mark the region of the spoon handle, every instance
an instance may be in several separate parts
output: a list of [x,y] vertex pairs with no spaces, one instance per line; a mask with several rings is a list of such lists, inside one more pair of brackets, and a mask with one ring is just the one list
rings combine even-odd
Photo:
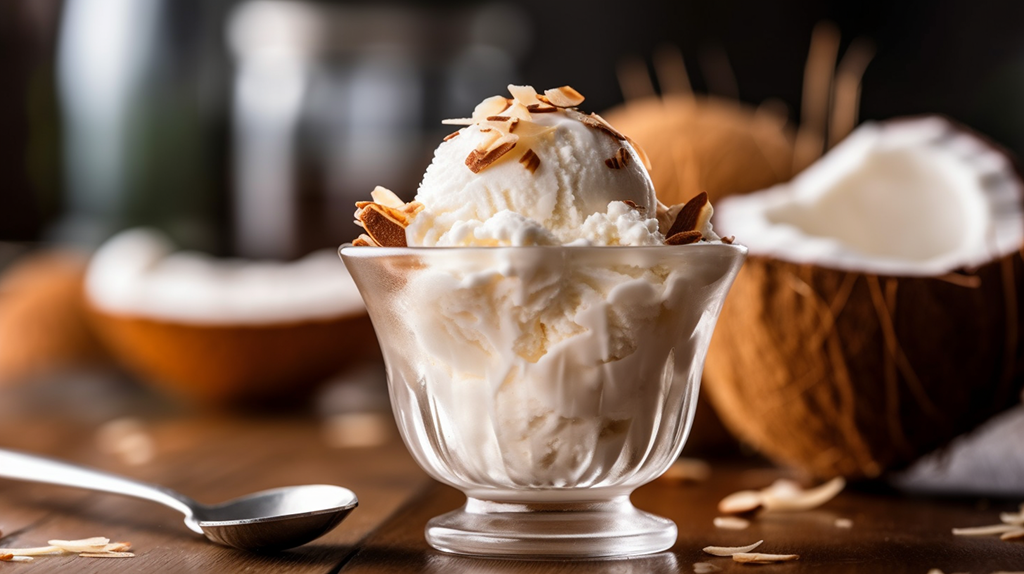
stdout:
[[180,494],[169,489],[97,470],[78,466],[48,458],[4,449],[0,449],[0,477],[10,479],[73,487],[122,495],[148,500],[165,505],[184,514],[190,527],[194,513],[195,502]]

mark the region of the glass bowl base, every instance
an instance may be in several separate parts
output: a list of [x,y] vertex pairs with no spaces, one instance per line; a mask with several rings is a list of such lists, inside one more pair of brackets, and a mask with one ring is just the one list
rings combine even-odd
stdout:
[[431,546],[442,551],[467,555],[542,559],[547,558],[598,558],[631,556],[660,552],[671,547],[677,538],[677,527],[672,521],[637,509],[631,504],[627,495],[607,501],[572,503],[516,503],[489,501],[470,497],[462,508],[431,519],[426,526],[426,539]]

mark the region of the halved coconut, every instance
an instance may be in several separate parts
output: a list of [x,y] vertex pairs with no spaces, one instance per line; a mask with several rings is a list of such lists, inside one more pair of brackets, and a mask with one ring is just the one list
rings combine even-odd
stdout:
[[687,94],[648,98],[630,101],[607,112],[604,117],[620,131],[639,143],[646,151],[653,166],[651,177],[660,200],[668,206],[681,203],[705,190],[714,204],[724,196],[758,190],[789,179],[792,175],[793,153],[793,136],[784,118],[721,98],[695,96]]
[[317,252],[293,263],[271,263],[216,259],[197,253],[177,252],[163,235],[149,230],[130,230],[113,238],[93,256],[86,278],[86,292],[95,328],[114,354],[141,377],[174,394],[202,404],[220,405],[302,397],[314,385],[354,360],[376,354],[376,343],[362,300],[346,269],[333,251]]
[[1017,402],[1024,382],[1020,288],[1024,283],[1024,265],[1019,254],[1024,236],[1023,185],[1006,157],[980,138],[937,117],[864,125],[791,182],[748,195],[729,197],[716,205],[715,231],[735,235],[751,252],[719,320],[706,363],[706,385],[719,413],[732,430],[770,456],[821,476],[871,477],[911,461]]

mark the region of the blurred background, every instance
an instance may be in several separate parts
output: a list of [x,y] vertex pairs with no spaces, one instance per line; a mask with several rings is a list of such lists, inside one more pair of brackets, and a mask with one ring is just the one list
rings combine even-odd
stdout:
[[861,119],[940,112],[975,128],[1015,151],[1024,151],[1024,34],[1024,5],[1010,1],[686,1],[588,2],[586,7],[538,1],[416,3],[222,0],[7,0],[0,7],[0,241],[99,243],[119,229],[140,224],[158,226],[182,244],[222,255],[289,258],[354,238],[351,203],[379,184],[410,198],[440,136],[447,132],[439,119],[464,115],[472,105],[513,81],[543,87],[570,84],[587,96],[587,110],[603,111],[623,101],[618,72],[624,62],[641,62],[654,72],[653,56],[666,46],[681,49],[693,88],[757,105],[769,100],[782,103],[794,122],[800,110],[804,67],[814,24],[833,21],[841,32],[840,56],[857,37],[872,41],[876,53],[863,77]]
[[[0,371],[0,384],[27,381],[68,365],[115,363],[136,373],[124,380],[179,379],[168,395],[203,404],[238,403],[254,376],[274,371],[260,364],[245,372],[219,371],[210,365],[237,365],[283,353],[298,361],[281,367],[267,384],[292,389],[301,365],[320,365],[301,376],[317,384],[345,365],[316,403],[321,412],[360,415],[333,420],[348,445],[383,435],[380,419],[358,418],[363,411],[389,414],[377,351],[356,345],[342,349],[344,336],[374,343],[366,317],[332,316],[305,330],[285,320],[258,330],[233,324],[193,327],[102,316],[89,318],[80,301],[85,260],[43,259],[24,266],[29,256],[53,249],[89,252],[120,231],[144,225],[161,231],[177,245],[215,256],[286,262],[354,239],[353,206],[379,184],[410,200],[435,147],[449,129],[440,119],[465,116],[477,102],[518,82],[542,89],[569,84],[586,96],[585,110],[601,112],[650,95],[691,89],[768,113],[790,127],[807,123],[808,95],[828,100],[828,79],[822,91],[808,93],[808,55],[824,57],[827,74],[851,62],[855,111],[861,121],[938,112],[971,127],[1021,157],[1024,138],[1024,3],[1008,0],[912,1],[594,0],[586,3],[520,2],[360,2],[291,0],[5,0],[0,3],[0,273]],[[59,404],[99,422],[135,412],[123,402],[105,400],[92,410],[78,408],[100,383],[74,370],[74,383],[27,399],[41,410]],[[691,442],[719,453],[739,448],[713,419]],[[182,382],[208,375],[241,387],[216,398],[181,389]],[[1009,436],[1024,428],[1023,418],[1000,431]],[[287,350],[299,348],[320,354],[314,361]],[[184,361],[198,366],[194,372],[171,372]],[[1024,455],[1007,476],[1024,476]],[[2,401],[0,416],[12,416],[12,401]],[[159,358],[189,356],[169,366]],[[977,460],[968,458],[960,466],[977,469]]]

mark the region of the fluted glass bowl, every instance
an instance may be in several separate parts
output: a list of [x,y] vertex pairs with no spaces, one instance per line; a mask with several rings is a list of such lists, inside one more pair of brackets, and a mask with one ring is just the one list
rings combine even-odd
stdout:
[[680,453],[692,422],[705,355],[722,303],[745,257],[746,247],[722,244],[695,244],[682,246],[631,247],[413,248],[343,247],[340,252],[364,298],[386,361],[392,405],[402,437],[415,459],[433,478],[463,491],[469,499],[463,508],[432,519],[425,530],[428,542],[439,550],[478,555],[546,557],[593,557],[645,554],[670,548],[676,539],[675,523],[633,508],[629,493],[663,473]]

